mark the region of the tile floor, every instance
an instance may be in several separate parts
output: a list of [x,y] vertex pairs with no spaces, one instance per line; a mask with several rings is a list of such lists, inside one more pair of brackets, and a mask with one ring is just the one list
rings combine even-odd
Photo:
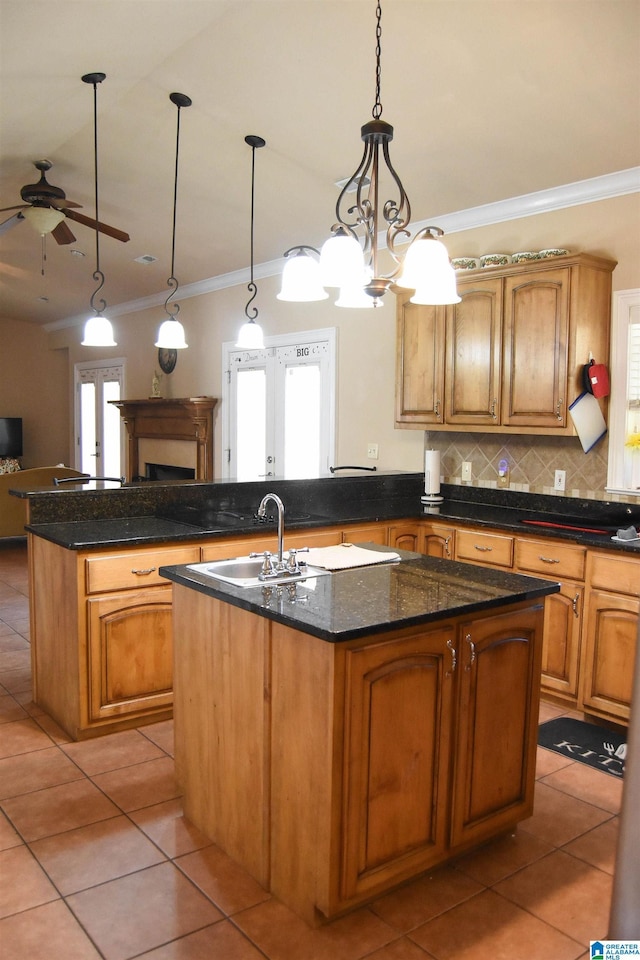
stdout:
[[[611,777],[540,748],[535,813],[514,832],[318,930],[310,929],[182,818],[180,796],[173,777],[171,720],[82,743],[73,743],[31,700],[26,550],[19,542],[0,544],[0,952],[4,960],[125,960],[132,957],[154,960],[422,960],[574,960],[587,957],[589,940],[606,937],[622,783]],[[545,703],[540,714],[546,720],[563,710]]]

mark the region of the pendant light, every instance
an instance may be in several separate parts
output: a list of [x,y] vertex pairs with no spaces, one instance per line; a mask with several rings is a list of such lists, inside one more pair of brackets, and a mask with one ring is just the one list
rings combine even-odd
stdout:
[[174,92],[170,94],[170,100],[177,106],[177,122],[174,185],[172,242],[171,253],[171,274],[166,283],[172,289],[165,302],[164,308],[169,318],[161,324],[155,346],[159,348],[172,350],[183,349],[187,347],[183,325],[176,319],[180,309],[179,304],[175,303],[169,306],[169,302],[176,293],[179,285],[174,273],[177,197],[178,169],[180,130],[180,109],[192,105],[192,100],[186,95]]
[[239,349],[264,349],[264,341],[262,328],[255,322],[258,315],[258,308],[251,305],[257,294],[257,286],[254,281],[254,219],[255,153],[257,149],[265,146],[265,141],[262,137],[255,135],[247,135],[244,140],[252,149],[251,182],[251,209],[250,232],[250,281],[248,285],[248,290],[251,295],[245,307],[245,313],[247,320],[240,329],[236,345]]
[[[389,148],[394,132],[393,127],[381,119],[382,105],[380,94],[381,64],[381,3],[376,2],[376,93],[371,120],[361,127],[361,138],[365,145],[361,161],[354,173],[344,183],[336,205],[336,222],[320,252],[305,245],[290,248],[284,256],[288,258],[295,252],[296,256],[285,264],[280,299],[301,301],[323,298],[323,287],[340,287],[339,306],[362,306],[367,296],[375,307],[393,283],[416,290],[420,303],[460,303],[456,288],[454,271],[443,243],[438,239],[443,233],[438,227],[426,227],[415,235],[405,256],[405,265],[410,259],[411,271],[403,270],[403,259],[396,250],[396,243],[406,242],[410,238],[409,226],[411,215],[410,203],[401,181],[391,162]],[[379,270],[379,220],[386,231],[386,248],[397,265],[391,273],[383,276]],[[381,202],[381,172],[390,182],[394,197]],[[304,273],[302,296],[297,280]],[[293,274],[288,268],[296,263]]]
[[106,302],[102,297],[96,307],[96,298],[104,284],[105,278],[100,268],[99,219],[98,188],[98,151],[97,128],[97,85],[103,82],[106,75],[100,72],[94,72],[82,76],[82,81],[93,86],[94,116],[94,175],[96,235],[96,268],[93,274],[93,279],[99,284],[90,299],[90,305],[96,315],[88,319],[85,325],[82,345],[103,347],[118,345],[114,339],[112,326],[108,318],[104,317],[102,312],[106,307]]

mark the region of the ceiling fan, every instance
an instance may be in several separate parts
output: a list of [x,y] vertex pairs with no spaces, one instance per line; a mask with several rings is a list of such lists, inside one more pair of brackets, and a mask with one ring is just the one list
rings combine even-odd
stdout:
[[76,210],[82,205],[66,199],[65,191],[47,182],[45,174],[52,166],[51,160],[44,159],[33,162],[36,169],[40,171],[40,179],[37,183],[24,185],[20,192],[23,204],[0,209],[0,213],[15,210],[19,211],[0,224],[0,235],[24,219],[29,220],[40,235],[51,233],[57,243],[62,245],[73,243],[76,239],[64,218],[82,224],[120,241],[127,242],[130,238],[128,234],[118,229],[80,214]]

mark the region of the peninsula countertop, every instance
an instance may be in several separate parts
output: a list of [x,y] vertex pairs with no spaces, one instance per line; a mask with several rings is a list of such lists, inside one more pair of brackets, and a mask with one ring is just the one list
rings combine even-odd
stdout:
[[[329,642],[339,642],[495,608],[545,596],[560,591],[559,583],[427,556],[402,550],[396,550],[400,560],[338,571],[279,586],[238,587],[206,576],[185,565],[161,567],[160,574],[173,582]],[[366,546],[372,550],[386,550],[370,543]]]

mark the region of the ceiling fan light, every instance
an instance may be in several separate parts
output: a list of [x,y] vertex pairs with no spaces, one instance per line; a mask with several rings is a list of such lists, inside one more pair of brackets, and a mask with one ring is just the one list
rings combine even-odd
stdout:
[[84,328],[84,336],[82,342],[82,346],[92,346],[96,347],[117,346],[116,340],[114,340],[112,324],[106,317],[99,314],[88,319]]
[[37,233],[43,236],[53,231],[65,218],[65,214],[60,211],[53,208],[34,206],[29,206],[23,213],[24,217]]
[[320,282],[320,269],[318,261],[302,251],[294,257],[288,259],[283,269],[281,289],[276,298],[283,301],[298,302],[306,302],[317,301],[328,298],[328,294]]
[[411,243],[405,255],[401,274],[395,282],[400,286],[413,289],[423,286],[425,282],[429,282],[432,276],[446,273],[451,267],[447,249],[442,242],[432,237],[417,238]]
[[265,345],[262,327],[253,320],[249,320],[241,326],[235,346],[240,349],[264,349]]
[[364,257],[362,247],[354,237],[343,231],[335,234],[324,243],[320,255],[320,281],[323,286],[335,287],[356,286],[365,271]]
[[159,328],[157,340],[155,346],[162,349],[183,349],[187,347],[183,325],[177,319],[168,319],[163,322]]

